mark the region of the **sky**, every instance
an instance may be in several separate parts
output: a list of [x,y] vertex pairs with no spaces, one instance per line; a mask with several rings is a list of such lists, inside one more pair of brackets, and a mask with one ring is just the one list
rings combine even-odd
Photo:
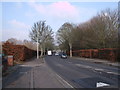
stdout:
[[68,22],[78,24],[85,22],[89,20],[99,12],[108,8],[113,9],[119,8],[118,7],[118,3],[116,2],[78,2],[60,1],[52,2],[0,2],[0,10],[2,13],[2,15],[0,19],[2,21],[2,25],[0,21],[0,29],[2,29],[2,33],[0,33],[1,36],[2,34],[2,41],[5,41],[9,39],[10,38],[15,38],[19,40],[23,40],[25,39],[30,40],[29,35],[30,30],[31,32],[31,28],[33,25],[35,23],[42,20],[43,21],[45,20],[47,25],[50,25],[53,30],[53,31],[55,34],[60,27],[60,26],[66,22]]

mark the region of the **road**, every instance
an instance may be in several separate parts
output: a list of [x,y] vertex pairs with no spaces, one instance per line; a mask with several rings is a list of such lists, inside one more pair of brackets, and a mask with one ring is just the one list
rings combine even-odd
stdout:
[[118,76],[120,77],[119,73],[117,72],[120,72],[120,70],[116,67],[106,65],[99,63],[95,63],[87,61],[81,60],[80,60],[73,58],[62,59],[58,56],[46,56],[45,59],[45,61],[50,68],[55,72],[58,73],[56,74],[65,80],[65,81],[69,83],[72,87],[77,88],[95,88],[99,87],[112,88],[118,88],[120,85]]
[[17,68],[14,67],[14,70],[6,76],[2,78],[3,80],[3,84],[2,82],[3,88],[91,88],[100,87],[104,85],[104,86],[112,88],[113,87],[117,88],[118,86],[118,68],[98,63],[88,62],[90,61],[79,60],[74,58],[62,59],[58,56],[45,56],[45,59],[43,60],[38,60],[34,58],[25,62],[25,63],[16,66]]

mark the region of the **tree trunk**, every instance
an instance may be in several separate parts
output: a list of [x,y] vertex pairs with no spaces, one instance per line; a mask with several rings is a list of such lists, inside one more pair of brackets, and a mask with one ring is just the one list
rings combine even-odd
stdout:
[[43,44],[43,55],[45,55],[45,44]]
[[43,56],[46,54],[44,53],[45,51],[45,47],[43,45]]
[[44,56],[45,54],[45,48],[43,54]]
[[43,47],[41,47],[41,53],[40,57],[44,56],[43,55]]
[[37,59],[39,59],[39,43],[37,41]]
[[72,57],[72,44],[69,43],[70,51],[70,57]]

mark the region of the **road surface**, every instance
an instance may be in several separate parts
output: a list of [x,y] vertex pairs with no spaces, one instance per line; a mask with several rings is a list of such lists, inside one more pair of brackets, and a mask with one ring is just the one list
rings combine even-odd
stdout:
[[2,82],[3,88],[89,88],[104,87],[109,88],[107,87],[114,88],[118,88],[118,68],[101,64],[102,63],[95,63],[87,61],[75,59],[71,58],[73,59],[67,58],[69,59],[62,59],[58,56],[45,56],[45,61],[38,60],[34,58],[34,59],[29,60],[23,64],[17,66],[17,68],[13,71],[3,78],[3,84]]
[[118,77],[120,77],[119,73],[117,72],[120,72],[120,70],[116,67],[106,65],[99,63],[95,63],[87,61],[70,58],[65,59],[61,59],[60,56],[46,56],[45,59],[45,61],[50,68],[55,72],[58,73],[56,74],[65,80],[65,81],[69,83],[72,87],[77,88],[96,88],[100,87],[109,88],[117,88],[120,86],[120,82],[119,84],[118,79],[120,80]]

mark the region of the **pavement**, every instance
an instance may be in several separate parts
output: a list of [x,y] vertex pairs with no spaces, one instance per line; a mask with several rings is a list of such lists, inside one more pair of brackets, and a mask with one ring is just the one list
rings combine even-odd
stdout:
[[2,85],[4,86],[1,88],[71,88],[73,87],[68,84],[70,83],[68,83],[53,71],[47,66],[45,61],[43,57],[43,59],[37,59],[33,58],[31,59],[24,62],[26,63],[22,64],[16,65],[11,68],[7,71],[7,75],[2,78],[3,82]]
[[111,62],[107,60],[102,59],[98,59],[94,58],[96,59],[91,58],[87,58],[77,57],[73,57],[71,58],[76,59],[88,61],[96,63],[106,64],[107,65],[114,66],[120,68],[120,62]]

